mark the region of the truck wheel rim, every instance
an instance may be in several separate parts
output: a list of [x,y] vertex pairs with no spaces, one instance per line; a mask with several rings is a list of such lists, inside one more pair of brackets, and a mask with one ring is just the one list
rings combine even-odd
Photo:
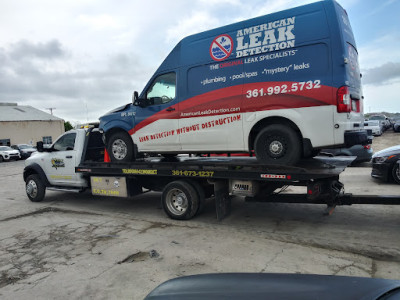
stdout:
[[37,186],[35,181],[31,180],[30,180],[26,186],[26,192],[31,198],[35,198],[37,195],[37,190],[38,192]]
[[114,141],[112,145],[112,151],[113,155],[116,159],[121,160],[125,158],[127,154],[127,150],[128,151],[126,143],[122,140],[120,139],[118,139]]
[[188,207],[188,200],[185,193],[179,189],[172,189],[167,193],[166,200],[167,209],[175,215],[183,215],[186,211]]

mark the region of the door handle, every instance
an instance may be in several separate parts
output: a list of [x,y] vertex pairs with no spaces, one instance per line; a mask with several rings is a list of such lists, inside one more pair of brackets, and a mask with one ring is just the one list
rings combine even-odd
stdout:
[[66,156],[66,158],[71,159],[73,157],[71,156]]
[[171,111],[175,111],[175,108],[171,107],[170,107],[165,110],[169,112]]

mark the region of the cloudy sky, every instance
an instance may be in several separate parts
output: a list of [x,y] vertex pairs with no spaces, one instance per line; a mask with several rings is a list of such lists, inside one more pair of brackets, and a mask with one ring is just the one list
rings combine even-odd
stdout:
[[[146,1],[132,0],[112,1],[108,0],[0,0],[0,102],[16,102],[20,105],[29,105],[45,111],[49,108],[55,108],[53,114],[70,122],[96,121],[102,115],[112,109],[130,102],[133,90],[141,91],[158,66],[179,40],[188,35],[246,19],[313,2],[309,0],[153,0]],[[364,112],[386,111],[391,112],[400,112],[400,0],[339,0],[340,4],[346,9],[350,18],[358,47],[365,100]]]

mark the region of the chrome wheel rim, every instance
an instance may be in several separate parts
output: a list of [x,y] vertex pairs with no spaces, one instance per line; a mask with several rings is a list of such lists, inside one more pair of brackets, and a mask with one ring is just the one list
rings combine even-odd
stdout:
[[112,147],[112,151],[114,158],[118,159],[116,160],[121,160],[125,158],[127,156],[128,148],[126,144],[123,140],[119,139],[117,139],[113,142]]
[[38,192],[38,188],[36,182],[33,180],[31,180],[27,183],[26,188],[26,192],[31,198],[35,198],[36,197]]
[[166,203],[168,210],[174,214],[175,215],[183,215],[186,211],[188,207],[188,200],[186,195],[182,190],[175,188],[176,189],[172,189],[167,193],[166,198]]
[[276,140],[272,142],[271,142],[269,146],[269,150],[274,156],[278,156],[282,154],[283,150],[283,145],[280,141]]

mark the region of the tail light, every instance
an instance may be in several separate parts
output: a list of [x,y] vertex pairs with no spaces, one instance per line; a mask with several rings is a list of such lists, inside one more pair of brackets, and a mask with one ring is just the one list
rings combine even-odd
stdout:
[[337,112],[340,113],[346,113],[351,112],[351,100],[349,91],[347,86],[343,86],[339,88],[337,92]]
[[367,150],[371,149],[371,144],[366,144],[368,145],[364,145],[363,148]]

